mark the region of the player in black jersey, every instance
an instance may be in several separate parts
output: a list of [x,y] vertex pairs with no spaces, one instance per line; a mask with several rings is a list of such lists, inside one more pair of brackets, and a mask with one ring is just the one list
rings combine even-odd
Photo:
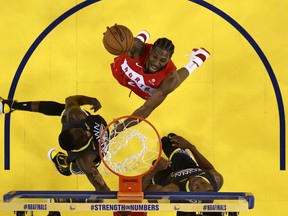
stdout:
[[[100,179],[101,185],[93,178],[91,169],[99,166],[101,159],[99,155],[99,150],[98,141],[102,132],[106,125],[106,121],[99,115],[92,115],[88,112],[80,108],[83,105],[91,105],[91,111],[96,112],[101,108],[101,104],[96,98],[80,95],[76,95],[65,98],[65,104],[52,101],[36,101],[20,102],[13,100],[5,100],[0,97],[0,114],[6,114],[18,110],[35,112],[51,116],[61,116],[62,126],[62,131],[59,137],[59,143],[62,148],[67,151],[68,155],[62,152],[58,152],[53,149],[47,153],[53,162],[57,170],[60,174],[68,176],[72,174],[70,170],[74,171],[74,173],[79,173],[81,172],[87,175],[88,179],[97,190],[109,190],[108,186]],[[106,146],[102,146],[102,150],[105,150]],[[106,134],[107,138],[110,134]]]
[[[223,178],[221,174],[217,172],[212,164],[198,151],[194,145],[182,137],[171,133],[171,134],[162,138],[162,147],[164,152],[168,159],[161,158],[154,170],[153,170],[143,178],[143,189],[153,191],[189,191],[194,192],[215,191],[219,191],[223,184]],[[190,150],[194,158],[188,153],[186,149]]]
[[[70,170],[74,173],[84,173],[96,190],[110,190],[97,168],[100,165],[101,159],[99,155],[99,147],[98,143],[100,136],[106,125],[106,121],[99,115],[92,115],[80,107],[83,105],[91,105],[91,109],[95,112],[101,108],[101,104],[96,98],[80,95],[73,96],[67,97],[64,104],[52,101],[36,101],[20,102],[13,100],[5,100],[0,97],[0,115],[10,113],[16,110],[35,112],[51,116],[61,116],[62,127],[62,131],[59,137],[59,143],[62,148],[67,151],[68,155],[62,152],[58,152],[54,149],[51,149],[48,154],[49,157],[53,162],[58,172],[63,175],[68,176],[72,174]],[[49,211],[48,216],[61,216],[60,212]],[[55,202],[67,202],[67,200],[61,200],[55,199]],[[102,146],[102,153],[105,154],[105,150],[107,146]],[[109,134],[106,134],[108,139]]]
[[[107,125],[105,120],[99,115],[91,115],[80,107],[83,105],[88,104],[92,105],[92,109],[95,111],[99,110],[101,106],[100,102],[95,98],[91,98],[83,96],[74,96],[70,97],[67,97],[65,101],[65,111],[62,116],[62,131],[59,137],[59,143],[62,149],[66,150],[68,154],[68,162],[76,162],[80,170],[84,172],[94,187],[98,190],[110,190],[106,184],[101,185],[93,178],[92,173],[92,168],[96,168],[100,165],[101,159],[99,155],[99,144],[100,136],[102,132]],[[106,149],[107,151],[107,146],[103,146],[103,143],[101,151],[104,155]],[[104,135],[109,138],[108,132]]]
[[[196,192],[219,191],[223,184],[223,178],[221,174],[217,172],[212,164],[197,150],[195,146],[185,139],[172,133],[167,136],[162,137],[162,147],[164,152],[168,159],[167,161],[162,156],[154,169],[143,177],[143,191],[156,191],[177,192],[179,191]],[[195,216],[196,212],[177,212],[177,216]],[[183,201],[176,201],[179,202],[200,202],[197,200],[185,200]],[[220,213],[213,212],[213,216],[223,215]],[[188,153],[187,148],[192,154],[194,158]],[[208,216],[211,213],[202,213]]]

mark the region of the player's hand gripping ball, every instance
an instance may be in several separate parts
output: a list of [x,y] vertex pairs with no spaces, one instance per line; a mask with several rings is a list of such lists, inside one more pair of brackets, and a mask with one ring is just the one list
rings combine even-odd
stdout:
[[103,39],[103,43],[105,48],[110,54],[115,55],[121,55],[127,53],[132,47],[134,43],[134,37],[131,31],[126,27],[122,25],[119,25],[115,24],[115,25],[111,27],[107,27],[107,31],[104,34]]

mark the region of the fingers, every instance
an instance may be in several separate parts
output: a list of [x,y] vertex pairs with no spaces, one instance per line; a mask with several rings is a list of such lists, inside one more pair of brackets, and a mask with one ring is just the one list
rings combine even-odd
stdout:
[[113,119],[114,123],[113,121],[113,127],[111,131],[110,139],[113,139],[115,137],[125,129],[124,122],[119,123],[121,122],[120,121]]
[[173,147],[177,147],[186,149],[187,147],[187,140],[180,136],[176,136],[178,135],[175,136],[171,138],[172,144]]
[[176,135],[177,136],[173,136],[170,140],[172,141],[172,146],[175,146],[173,147],[178,146],[179,146],[181,142],[181,137]]
[[171,161],[169,160],[167,160],[162,157],[160,157],[158,164],[162,169],[166,169],[169,165],[170,167]]
[[92,102],[91,100],[90,103],[91,107],[89,108],[95,112],[99,110],[102,106],[100,102],[97,98],[93,98]]
[[99,105],[92,105],[90,109],[94,111],[94,112],[98,111],[101,107],[100,103]]
[[113,119],[114,123],[114,128],[118,127],[116,126],[119,125],[120,121],[118,120]]

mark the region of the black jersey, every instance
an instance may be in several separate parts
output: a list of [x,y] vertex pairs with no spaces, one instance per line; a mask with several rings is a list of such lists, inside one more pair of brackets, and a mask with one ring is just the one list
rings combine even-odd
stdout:
[[202,178],[212,185],[214,191],[216,192],[217,190],[217,184],[213,176],[210,172],[206,170],[202,170],[201,168],[189,168],[187,169],[186,169],[171,173],[170,177],[172,182],[178,186],[180,190],[181,191],[185,191],[189,192],[190,191],[188,186],[189,182],[189,179],[191,176],[200,177]]
[[[97,159],[96,163],[100,162],[99,149],[99,145],[100,137],[102,133],[107,125],[106,121],[99,115],[90,115],[87,111],[87,118],[80,120],[73,121],[69,122],[66,121],[66,118],[65,113],[62,117],[62,131],[65,130],[72,128],[82,128],[91,132],[92,136],[92,137],[86,145],[80,149],[75,150],[67,151],[69,157],[71,161],[73,161],[80,155],[84,153],[89,153],[94,154],[98,156]],[[105,142],[103,142],[101,147],[102,151],[102,154],[105,155],[107,150],[107,146]],[[109,139],[109,133],[107,129],[104,136]]]
[[189,192],[189,188],[188,186],[189,182],[189,178],[193,176],[198,177],[200,177],[204,179],[211,184],[215,192],[216,190],[217,192],[217,185],[215,180],[213,176],[210,172],[206,170],[202,170],[201,168],[190,168],[172,172],[171,168],[158,172],[152,179],[153,184],[158,184],[164,186],[168,185],[168,184],[172,183],[176,184],[179,188],[180,191],[185,191]]
[[217,191],[217,184],[213,176],[209,171],[201,169],[191,156],[186,150],[180,148],[176,148],[170,150],[169,158],[171,161],[171,165],[165,170],[159,172],[153,177],[152,181],[154,184],[158,184],[164,186],[169,185],[167,184],[173,183],[178,186],[180,191],[189,191],[188,183],[189,185],[189,179],[191,176],[200,177],[204,179],[212,185],[214,191]]
[[[169,137],[162,137],[161,142],[162,140],[162,145],[164,153],[171,162],[171,164],[168,168],[157,173],[152,179],[152,184],[157,184],[163,186],[173,183],[177,185],[180,191],[189,192],[189,181],[190,177],[194,176],[196,177],[200,177],[204,179],[212,185],[214,191],[217,191],[217,184],[213,176],[209,171],[201,169],[197,163],[191,155],[184,149],[179,148],[172,145],[173,143]],[[188,199],[190,200],[179,200],[175,201],[171,200],[171,203],[175,202],[179,203],[180,202],[188,203],[203,202],[200,200],[194,200]]]

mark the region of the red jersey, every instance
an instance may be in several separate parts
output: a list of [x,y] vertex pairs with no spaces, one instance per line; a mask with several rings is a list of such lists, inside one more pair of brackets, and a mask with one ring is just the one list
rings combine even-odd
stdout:
[[171,60],[167,63],[166,67],[162,70],[152,74],[145,73],[143,69],[150,50],[153,44],[146,44],[145,53],[140,57],[136,59],[132,59],[128,54],[126,54],[116,57],[111,65],[112,74],[120,84],[128,88],[140,97],[146,100],[150,97],[161,84],[164,79],[171,73],[176,70],[176,66],[174,64]]

